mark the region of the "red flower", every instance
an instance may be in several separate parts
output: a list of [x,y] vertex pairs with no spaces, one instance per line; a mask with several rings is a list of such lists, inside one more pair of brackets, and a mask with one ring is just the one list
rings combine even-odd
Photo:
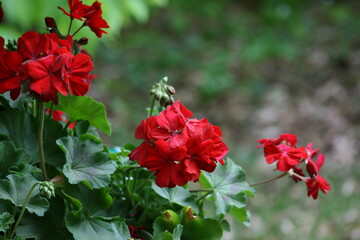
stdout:
[[297,142],[297,136],[293,134],[280,134],[278,138],[274,139],[273,138],[269,139],[261,139],[256,141],[260,143],[261,144],[256,147],[258,148],[263,147],[268,144],[278,145],[281,143],[291,146],[295,147]]
[[62,10],[65,15],[70,16],[71,19],[75,19],[74,18],[82,21],[84,19],[82,19],[84,15],[84,9],[88,7],[89,6],[84,4],[80,1],[82,0],[68,0],[68,4],[70,9],[70,13],[69,13],[64,9],[62,7],[58,7],[58,9]]
[[[68,123],[68,119],[65,113],[66,112],[55,110],[53,110],[52,113],[52,118],[56,121],[62,121]],[[75,122],[68,124],[68,128],[73,129],[75,127],[76,123]],[[47,115],[49,115],[50,111],[50,109],[47,109],[46,112]]]
[[158,128],[154,128],[151,132],[151,137],[157,140],[163,139],[169,142],[170,147],[175,148],[184,145],[188,137],[185,133],[186,133],[185,127],[186,127],[184,119],[171,108],[171,106],[169,106],[157,116],[157,122],[159,126]]
[[221,138],[222,134],[220,128],[212,125],[205,119],[200,120],[194,119],[189,119],[192,115],[191,111],[187,110],[180,102],[176,102],[171,106],[169,106],[156,117],[151,117],[146,120],[141,122],[136,131],[135,137],[145,141],[133,151],[129,155],[130,160],[137,160],[140,166],[146,167],[151,171],[156,171],[156,182],[159,187],[173,187],[176,185],[182,186],[189,181],[198,181],[200,176],[201,170],[212,172],[216,167],[218,162],[224,164],[223,158],[228,151],[227,147],[223,142]]
[[177,185],[181,186],[186,184],[187,181],[184,177],[179,164],[177,163],[184,159],[186,155],[186,147],[184,146],[176,148],[171,148],[167,142],[163,140],[159,140],[155,142],[155,148],[151,148],[147,155],[146,161],[144,161],[142,166],[147,168],[150,171],[155,171],[156,178],[155,183],[160,187],[174,187]]
[[300,160],[306,158],[307,156],[306,152],[304,147],[297,148],[293,148],[287,145],[281,144],[277,145],[277,146],[270,144],[266,144],[264,147],[264,152],[267,163],[270,164],[278,160],[277,165],[277,169],[280,171],[288,171],[296,165],[300,164]]
[[317,199],[319,190],[320,190],[325,194],[326,194],[331,190],[331,186],[330,185],[324,178],[319,175],[318,175],[306,182],[306,183],[308,190],[308,196],[312,196],[314,198],[312,199]]
[[81,53],[70,57],[69,61],[66,62],[65,67],[63,72],[63,76],[66,86],[69,90],[71,94],[78,96],[82,96],[86,94],[90,87],[90,73],[94,67],[93,63],[91,59],[88,55]]
[[64,66],[70,57],[66,54],[62,54],[58,56],[51,55],[35,60],[29,61],[26,65],[28,74],[31,79],[29,85],[29,89],[40,97],[44,102],[53,101],[57,102],[57,91],[66,96],[67,94],[67,90],[65,82],[62,80],[62,76],[61,74],[63,66]]
[[21,73],[21,67],[23,62],[20,54],[16,52],[8,51],[3,50],[0,54],[0,93],[4,93],[10,90],[11,98],[14,100],[19,96],[21,88],[21,81],[23,77]]
[[152,145],[152,139],[150,135],[152,129],[157,127],[156,117],[152,116],[147,119],[142,121],[137,128],[135,134],[135,138],[144,140],[144,142],[130,153],[129,155],[129,159],[132,160],[137,160],[140,165],[143,165],[147,157],[149,151],[151,151]]
[[60,7],[57,7],[61,10],[72,19],[77,19],[81,21],[85,21],[84,26],[89,26],[91,30],[95,33],[97,37],[101,38],[103,33],[108,33],[105,31],[101,29],[104,28],[109,28],[109,26],[106,21],[102,18],[102,14],[101,3],[97,1],[96,1],[90,6],[82,3],[81,0],[68,0],[68,4],[70,9],[70,13],[67,12],[67,11]]

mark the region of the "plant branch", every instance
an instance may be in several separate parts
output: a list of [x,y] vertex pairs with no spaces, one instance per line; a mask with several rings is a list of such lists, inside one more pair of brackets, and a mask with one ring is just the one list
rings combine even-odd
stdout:
[[71,27],[72,27],[73,19],[74,18],[71,18],[68,30],[67,35],[71,34],[70,33]]
[[212,193],[213,193],[213,190],[208,191],[205,195],[204,195],[197,200],[198,202],[205,198]]
[[75,31],[72,35],[74,37],[85,25],[86,27],[86,23],[85,23]]
[[30,193],[28,193],[23,206],[22,207],[20,214],[11,232],[10,238],[13,239],[15,232],[16,228],[17,228],[21,221],[27,206],[30,199],[33,191],[35,188],[39,183],[40,182],[38,182],[34,184],[31,188],[29,192]]
[[154,96],[152,101],[150,110],[149,115],[149,117],[152,116],[152,115],[154,108],[156,100],[155,96]]
[[38,118],[39,122],[38,131],[37,137],[38,135],[38,145],[40,160],[40,168],[41,168],[44,180],[44,181],[48,181],[48,176],[47,178],[45,159],[43,145],[43,140],[44,122],[45,108],[45,104],[42,100],[38,100],[37,104],[38,106]]
[[285,172],[275,177],[264,180],[250,184],[248,185],[252,187],[253,186],[254,186],[258,185],[263,184],[274,181],[283,177],[287,175],[288,173],[289,172]]

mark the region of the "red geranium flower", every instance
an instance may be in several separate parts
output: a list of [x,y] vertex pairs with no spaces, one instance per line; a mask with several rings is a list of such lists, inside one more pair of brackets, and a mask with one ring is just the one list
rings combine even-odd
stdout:
[[160,139],[166,140],[169,143],[170,147],[175,148],[184,145],[188,137],[184,128],[186,127],[184,119],[171,108],[171,106],[169,106],[157,116],[157,122],[159,126],[158,128],[154,128],[151,132],[151,137],[157,140]]
[[155,171],[156,178],[155,180],[156,184],[160,187],[174,187],[177,185],[181,186],[186,184],[187,180],[185,179],[181,168],[178,162],[184,160],[186,153],[186,147],[184,146],[176,148],[171,148],[169,144],[165,141],[161,139],[155,142],[155,148],[151,148],[147,155],[146,159],[141,166],[146,167],[150,171]]
[[312,196],[314,198],[312,199],[317,199],[319,190],[320,190],[325,194],[326,194],[331,190],[331,186],[330,185],[322,176],[318,175],[306,182],[306,183],[308,190],[308,196]]
[[307,156],[306,152],[304,147],[297,148],[293,148],[287,145],[281,144],[277,145],[277,146],[270,144],[266,144],[264,147],[264,152],[267,163],[270,164],[278,160],[277,165],[277,169],[280,171],[288,171],[296,165],[300,163],[300,160],[306,158]]
[[69,55],[65,54],[58,55],[60,56],[51,55],[35,60],[30,61],[26,63],[27,73],[31,79],[29,85],[29,89],[33,92],[37,94],[44,102],[53,101],[57,102],[57,91],[66,96],[67,94],[67,88],[65,83],[62,79],[62,69],[69,59]]
[[4,93],[10,90],[11,98],[14,100],[19,96],[21,88],[21,82],[23,78],[21,71],[21,67],[23,62],[20,54],[16,52],[8,51],[3,50],[0,54],[0,93]]
[[152,116],[147,119],[142,121],[137,128],[135,132],[135,138],[144,140],[144,142],[135,149],[129,154],[129,159],[132,160],[137,160],[139,164],[139,165],[143,165],[143,163],[146,159],[149,151],[150,151],[153,146],[152,139],[150,134],[152,129],[157,127],[158,125],[156,121],[156,116]]
[[69,13],[64,9],[62,7],[58,7],[58,9],[62,10],[65,15],[70,16],[71,19],[75,19],[74,18],[82,21],[85,13],[84,14],[84,9],[88,7],[88,5],[83,4],[81,0],[68,0],[69,10],[70,8],[70,13]]
[[88,55],[80,53],[74,56],[70,56],[69,62],[67,61],[63,70],[63,76],[66,86],[69,90],[71,94],[78,96],[82,96],[86,94],[90,87],[90,73],[94,67],[93,63],[91,59]]

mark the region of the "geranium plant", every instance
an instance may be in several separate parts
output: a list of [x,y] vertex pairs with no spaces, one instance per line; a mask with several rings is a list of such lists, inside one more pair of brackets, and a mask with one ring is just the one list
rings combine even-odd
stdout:
[[[91,56],[82,48],[88,43],[87,37],[76,38],[82,28],[89,27],[100,39],[109,26],[102,16],[101,4],[97,0],[91,5],[84,4],[81,0],[68,0],[68,9],[58,8],[70,18],[68,30],[58,29],[55,19],[50,17],[45,18],[46,33],[26,32],[16,40],[5,40],[0,36],[0,239],[195,239],[199,240],[221,239],[224,231],[229,231],[230,227],[225,217],[228,213],[243,223],[249,223],[249,215],[246,209],[247,197],[255,196],[253,186],[270,182],[288,175],[294,182],[304,181],[308,196],[317,199],[319,190],[327,194],[331,186],[319,173],[326,157],[309,143],[304,147],[297,147],[297,136],[292,134],[281,134],[276,138],[260,139],[258,148],[263,148],[265,159],[268,164],[276,163],[276,169],[281,175],[249,185],[243,169],[226,156],[229,150],[222,138],[222,130],[207,120],[192,118],[193,113],[179,101],[174,100],[175,90],[165,78],[156,83],[151,90],[152,101],[147,111],[148,117],[141,122],[135,131],[135,138],[144,140],[139,146],[129,145],[114,147],[105,146],[99,136],[98,130],[110,135],[111,126],[106,117],[105,106],[86,95],[95,76],[91,74],[94,66]],[[79,29],[72,30],[73,21],[83,22]],[[4,14],[1,9],[0,21]]]

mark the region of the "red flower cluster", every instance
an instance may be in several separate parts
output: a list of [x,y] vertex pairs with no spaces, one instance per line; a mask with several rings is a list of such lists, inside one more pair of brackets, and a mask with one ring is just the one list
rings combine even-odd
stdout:
[[[52,113],[52,118],[56,121],[61,121],[67,123],[70,121],[68,119],[65,112],[56,110],[53,110]],[[68,128],[73,129],[77,123],[73,122],[68,125]],[[46,111],[45,111],[48,116],[50,113],[50,109],[46,109]]]
[[129,155],[130,160],[137,160],[140,166],[145,167],[151,171],[155,171],[156,179],[156,184],[161,187],[174,187],[177,185],[181,186],[185,184],[189,181],[198,181],[201,172],[200,170],[211,172],[215,170],[217,163],[224,164],[223,158],[229,150],[222,140],[222,133],[219,127],[213,126],[205,119],[190,119],[192,112],[187,109],[178,101],[169,106],[156,117],[152,116],[140,123],[136,130],[135,135],[136,139],[142,139],[145,141],[133,151]]
[[57,93],[59,92],[64,95],[71,94],[79,96],[85,95],[89,89],[91,76],[90,73],[94,67],[90,56],[83,53],[74,55],[72,52],[73,41],[71,35],[65,39],[61,39],[54,33],[41,35],[33,31],[29,31],[22,35],[18,40],[17,51],[9,51],[4,49],[3,45],[4,41],[1,37],[0,42],[0,94],[10,90],[12,99],[16,99],[19,95],[23,85],[27,86],[23,90],[28,90],[34,95],[46,102],[51,101],[57,102]]
[[68,4],[69,6],[70,12],[68,12],[64,9],[60,7],[57,7],[61,10],[67,15],[70,16],[71,20],[76,19],[82,21],[84,21],[84,26],[89,26],[91,30],[95,33],[97,37],[101,38],[103,33],[108,33],[101,29],[102,28],[109,28],[109,26],[106,21],[102,18],[102,14],[101,3],[97,1],[94,2],[91,6],[84,4],[83,4],[81,0],[68,0]]
[[[325,160],[325,156],[322,154],[318,154],[321,149],[312,149],[312,143],[308,143],[306,147],[296,147],[297,141],[297,136],[292,134],[281,134],[277,139],[262,139],[257,141],[261,144],[257,147],[263,147],[265,159],[269,165],[277,161],[277,170],[284,172],[288,172],[296,182],[303,180],[305,181],[308,189],[308,196],[311,196],[317,200],[319,188],[325,194],[331,190],[331,186],[324,178],[319,175],[319,171]],[[306,178],[300,165],[303,161],[306,165],[306,169],[310,177]],[[317,159],[315,162],[316,155],[318,155]]]

